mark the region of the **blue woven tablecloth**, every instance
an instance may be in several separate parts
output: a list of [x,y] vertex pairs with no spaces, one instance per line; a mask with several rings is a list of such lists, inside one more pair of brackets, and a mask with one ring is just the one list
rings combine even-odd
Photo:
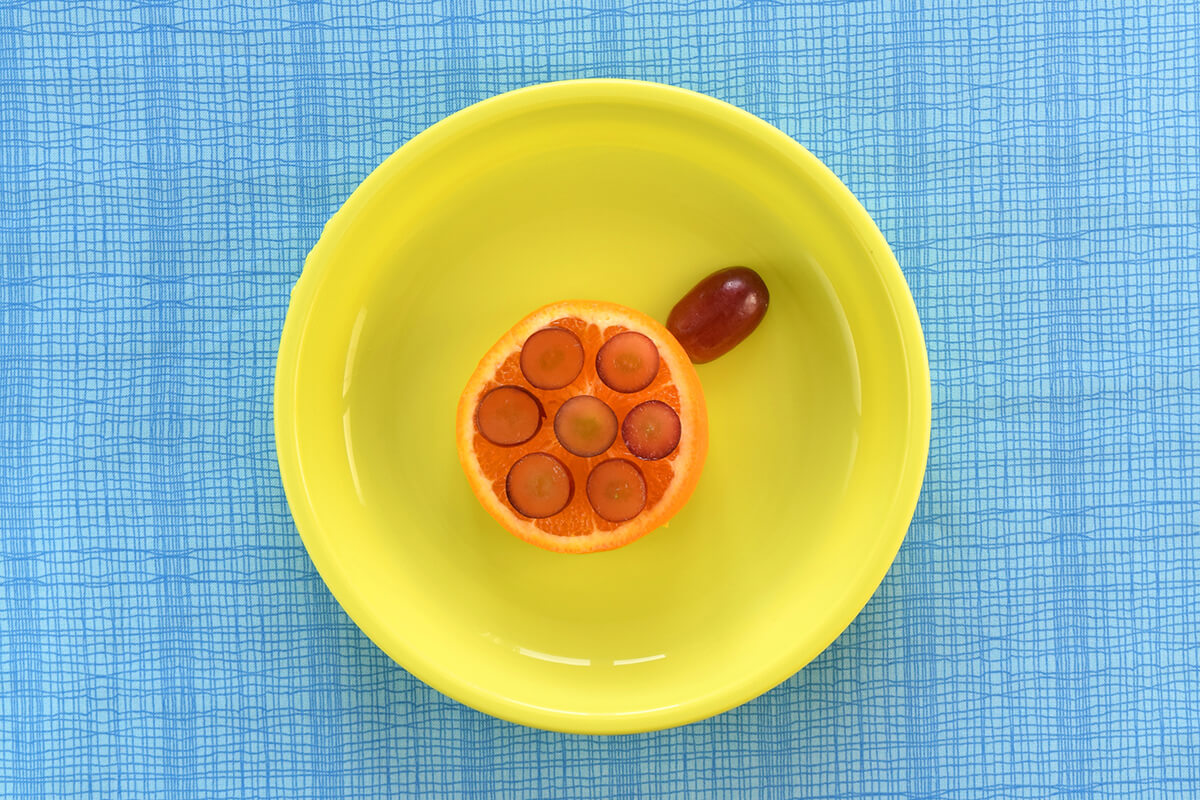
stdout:
[[[0,2],[0,797],[208,797],[1119,798],[1197,797],[1200,787],[1200,17],[1192,3],[825,3],[665,1],[300,3]],[[275,468],[271,416],[273,360],[290,288],[325,219],[378,162],[427,125],[477,99],[535,82],[588,76],[636,77],[685,86],[731,101],[771,121],[809,147],[851,186],[893,244],[925,323],[934,384],[934,432],[924,496],[895,566],[864,613],[828,651],[780,688],[726,715],[682,729],[632,737],[586,738],[531,731],[478,714],[423,686],[378,651],[341,611],[316,575],[295,532]]]

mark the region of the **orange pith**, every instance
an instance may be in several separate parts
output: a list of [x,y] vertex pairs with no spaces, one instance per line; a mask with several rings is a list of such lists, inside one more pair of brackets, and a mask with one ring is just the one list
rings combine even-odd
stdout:
[[[504,527],[523,540],[553,551],[580,553],[611,549],[628,543],[667,522],[684,505],[698,481],[707,449],[707,418],[700,382],[686,353],[665,328],[642,313],[609,302],[569,301],[545,306],[517,323],[483,358],[459,400],[457,438],[460,460],[473,490],[487,511]],[[605,402],[620,423],[633,408],[652,399],[668,404],[679,416],[682,430],[678,447],[660,460],[644,460],[631,453],[619,434],[606,450],[591,457],[574,456],[557,439],[553,422],[564,402],[586,394]],[[564,510],[545,518],[530,518],[515,510],[505,490],[510,469],[524,455],[541,452],[557,458],[569,469],[576,490]],[[531,439],[515,446],[500,446],[480,435],[476,418],[480,400],[489,392],[505,384],[526,390],[543,405],[545,421]],[[522,345],[532,335],[546,328],[560,328],[575,334],[584,348],[584,365],[575,379],[560,389],[539,389],[528,381],[521,368]],[[597,374],[596,358],[601,347],[615,336],[629,330],[648,336],[659,352],[659,370],[647,387],[633,392],[618,392],[606,385]],[[593,469],[611,459],[629,460],[640,470],[646,485],[646,502],[641,512],[624,522],[611,522],[598,515],[584,490]]]

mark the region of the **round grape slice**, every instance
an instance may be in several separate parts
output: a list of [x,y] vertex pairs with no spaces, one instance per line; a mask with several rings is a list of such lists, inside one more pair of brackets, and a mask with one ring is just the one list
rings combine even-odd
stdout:
[[659,370],[659,354],[656,346],[650,338],[638,332],[626,331],[616,335],[601,347],[596,358],[597,375],[609,388],[622,393],[633,393],[643,390],[653,382]]
[[563,448],[574,455],[585,458],[595,457],[606,451],[615,441],[618,430],[618,422],[616,414],[605,402],[591,395],[580,395],[566,400],[555,415],[554,430],[557,438]]
[[546,453],[536,452],[524,456],[515,463],[509,471],[506,480],[506,495],[513,508],[524,516],[536,519],[550,517],[562,511],[569,503],[573,496],[574,487],[571,473],[560,460]]
[[480,399],[475,416],[476,430],[488,441],[499,446],[508,447],[520,445],[532,439],[540,429],[544,411],[539,401],[528,391],[518,386],[504,385],[492,389]]
[[586,493],[589,501],[596,513],[606,521],[619,523],[633,519],[644,509],[647,499],[647,486],[641,470],[632,462],[622,459],[609,459],[596,466],[589,474],[586,485]]
[[679,444],[682,431],[681,423],[677,413],[667,403],[657,400],[651,400],[635,406],[626,416],[621,427],[622,438],[630,452],[639,459],[648,460],[659,460],[671,454]]
[[572,332],[562,328],[548,327],[535,332],[529,336],[522,347],[520,358],[520,368],[527,381],[538,389],[553,390],[565,387],[574,381],[582,369],[584,361],[584,349],[578,337]]

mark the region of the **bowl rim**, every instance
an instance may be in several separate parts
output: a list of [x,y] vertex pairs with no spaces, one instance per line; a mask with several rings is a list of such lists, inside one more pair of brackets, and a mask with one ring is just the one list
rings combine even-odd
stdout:
[[[646,81],[598,78],[536,84],[494,96],[449,115],[416,135],[378,165],[329,219],[307,257],[292,292],[279,343],[273,399],[276,454],[286,498],[304,546],[330,592],[354,622],[379,647],[412,675],[453,699],[495,717],[541,729],[580,734],[616,734],[644,732],[688,724],[732,709],[778,686],[825,650],[850,624],[874,594],[891,566],[915,513],[927,462],[932,420],[930,373],[925,341],[910,289],[884,236],[861,203],[830,169],[794,139],[761,118],[716,98],[679,87]],[[755,674],[679,704],[628,712],[594,713],[542,707],[497,694],[424,657],[420,649],[388,629],[346,571],[317,515],[301,470],[295,411],[296,377],[310,310],[321,286],[333,271],[331,261],[321,257],[345,232],[354,216],[393,175],[431,146],[459,132],[535,106],[590,100],[679,106],[715,117],[786,156],[793,166],[823,189],[874,257],[873,266],[893,304],[907,366],[909,413],[907,448],[890,507],[880,520],[878,541],[871,560],[863,564],[821,625]]]

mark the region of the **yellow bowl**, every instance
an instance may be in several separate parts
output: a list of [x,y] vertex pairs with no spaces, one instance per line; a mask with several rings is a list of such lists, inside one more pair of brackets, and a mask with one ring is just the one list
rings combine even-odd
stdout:
[[[595,80],[537,86],[496,97],[455,114],[411,140],[372,173],[327,224],[292,294],[278,357],[275,399],[278,456],[287,497],[308,552],[338,601],[373,641],[414,675],[461,702],[493,715],[535,727],[585,733],[631,733],[683,724],[735,707],[783,681],[829,645],[868,600],[895,557],[917,501],[927,453],[931,414],[928,366],[918,317],[902,275],[882,235],[847,189],[817,159],[777,129],[730,105],[684,90],[640,82]],[[771,308],[759,330],[728,355],[699,369],[709,407],[711,438],[708,461],[695,495],[669,526],[616,551],[580,556],[554,554],[523,543],[500,528],[475,500],[457,462],[454,436],[456,399],[479,358],[516,320],[545,303],[564,298],[600,299],[639,308],[660,319],[700,277],[733,263],[760,271],[771,291]]]

